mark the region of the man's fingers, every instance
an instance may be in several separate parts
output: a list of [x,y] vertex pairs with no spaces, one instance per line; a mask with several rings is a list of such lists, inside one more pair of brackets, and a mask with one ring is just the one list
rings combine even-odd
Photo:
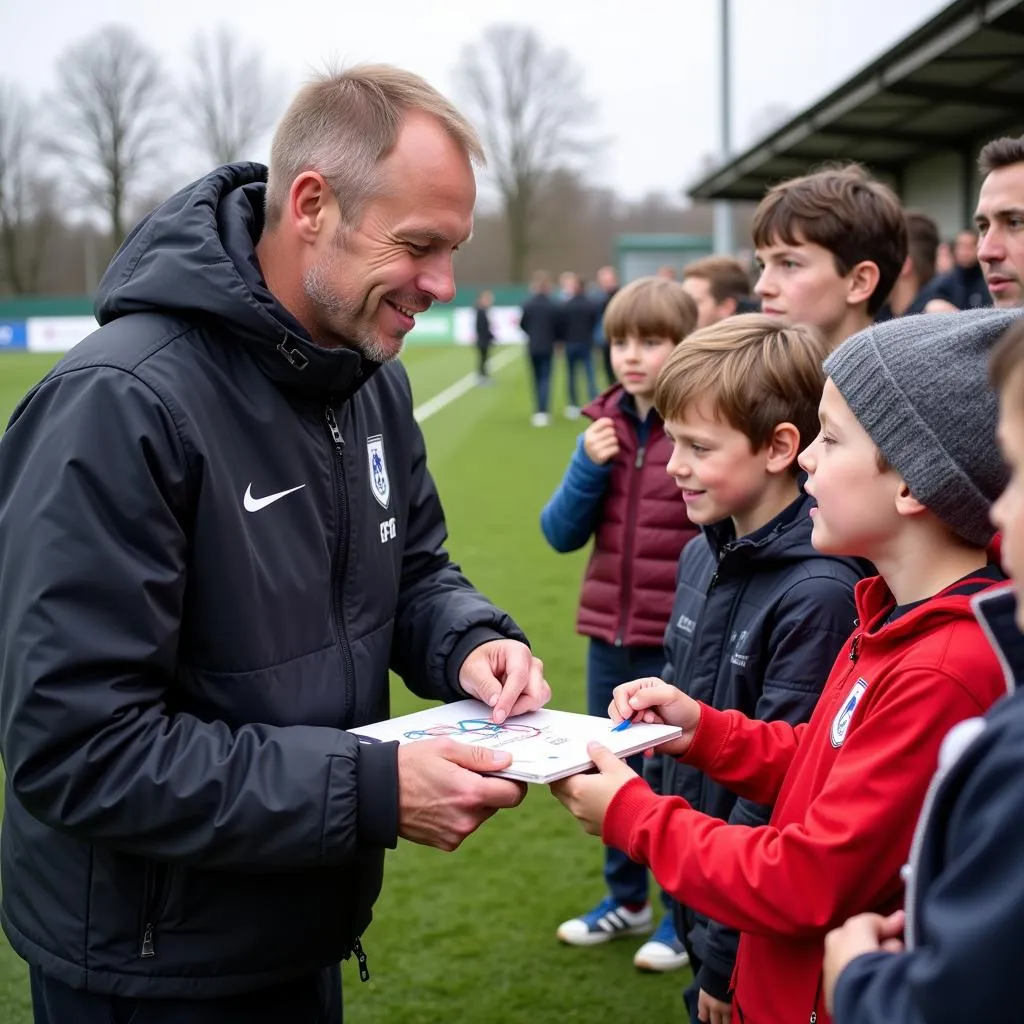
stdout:
[[466,744],[452,740],[447,743],[444,752],[445,758],[453,763],[478,773],[484,773],[502,770],[510,766],[513,759],[511,754],[506,751],[493,750],[482,746]]

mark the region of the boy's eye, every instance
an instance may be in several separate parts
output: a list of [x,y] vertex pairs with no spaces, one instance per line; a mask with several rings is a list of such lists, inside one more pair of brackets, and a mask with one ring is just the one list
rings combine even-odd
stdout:
[[823,432],[820,435],[820,440],[823,445],[828,446],[835,444],[835,439]]
[[705,453],[709,450],[705,447],[696,443],[691,443],[691,450],[696,454],[701,454]]
[[781,265],[786,269],[792,269],[798,266],[797,262],[791,259],[786,259],[781,262]]

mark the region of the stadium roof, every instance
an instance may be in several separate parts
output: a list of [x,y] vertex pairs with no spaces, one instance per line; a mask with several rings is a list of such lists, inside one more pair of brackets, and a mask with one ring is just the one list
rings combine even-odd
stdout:
[[723,164],[686,190],[695,199],[760,199],[768,185],[799,174],[826,160],[856,160],[877,171],[899,176],[906,164],[941,151],[971,152],[976,145],[1019,125],[1024,117],[1024,0],[957,0],[837,89],[741,154]]

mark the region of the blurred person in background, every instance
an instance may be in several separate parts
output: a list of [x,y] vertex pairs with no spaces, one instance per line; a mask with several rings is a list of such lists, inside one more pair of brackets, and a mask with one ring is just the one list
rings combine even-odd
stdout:
[[[968,228],[958,232],[953,247],[954,267],[946,273],[935,277],[926,287],[920,298],[923,303],[922,310],[929,313],[954,312],[958,310],[991,306],[992,302],[978,257],[978,234],[972,229]],[[912,309],[907,312],[916,312],[920,310]]]
[[698,329],[709,326],[742,310],[741,303],[750,303],[751,282],[741,262],[734,257],[720,256],[710,256],[690,262],[683,269],[682,286],[695,301],[698,312]]
[[[581,278],[576,273],[564,273],[562,277],[562,287],[566,298],[558,310],[560,328],[559,337],[564,343],[564,353],[566,362],[568,403],[565,409],[566,419],[577,419],[582,405],[598,396],[593,358],[595,332],[600,321],[600,305],[585,292]],[[579,378],[582,372],[586,392],[581,399]]]
[[935,259],[939,241],[938,227],[935,221],[925,214],[915,211],[908,211],[905,216],[907,231],[907,255],[888,300],[876,315],[875,322],[881,322],[892,317],[924,312],[931,295],[928,286],[935,276]]
[[555,347],[559,330],[559,313],[558,306],[551,296],[551,279],[547,271],[535,271],[531,278],[530,295],[524,304],[520,316],[520,326],[527,337],[527,352],[531,367],[534,395],[534,412],[531,418],[531,424],[536,427],[546,427],[549,423],[550,385]]
[[600,354],[599,358],[603,367],[605,378],[605,388],[615,385],[615,376],[611,361],[609,341],[604,333],[603,318],[609,302],[619,289],[618,273],[613,266],[608,265],[598,269],[596,276],[596,289],[593,296],[596,304],[598,317],[594,335],[595,345]]
[[485,385],[490,383],[490,378],[488,372],[488,358],[494,339],[494,335],[490,317],[490,310],[493,304],[493,293],[489,290],[484,290],[479,295],[475,304],[475,339],[478,355],[478,384]]

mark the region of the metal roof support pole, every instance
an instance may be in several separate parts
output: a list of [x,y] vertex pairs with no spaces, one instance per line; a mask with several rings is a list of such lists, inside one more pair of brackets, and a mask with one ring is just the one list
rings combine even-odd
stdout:
[[[731,96],[729,0],[720,0],[720,63],[719,72],[720,94],[719,99],[721,164],[726,163],[730,159],[732,150],[731,133]],[[717,254],[732,254],[734,250],[733,210],[730,200],[718,200],[714,202],[713,241],[714,249]]]

